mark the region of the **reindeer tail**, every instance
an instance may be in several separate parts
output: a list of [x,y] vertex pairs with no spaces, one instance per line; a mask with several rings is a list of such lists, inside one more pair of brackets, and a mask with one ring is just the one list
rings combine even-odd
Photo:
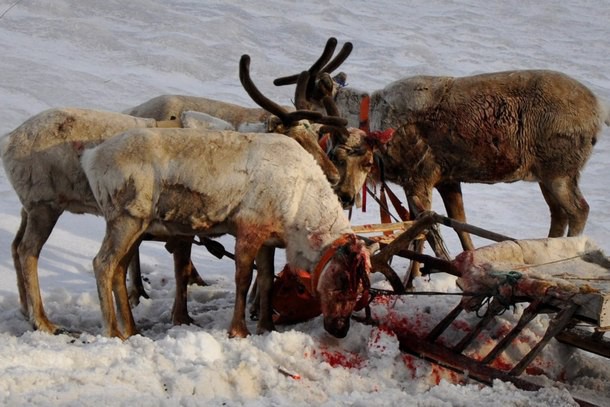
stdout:
[[602,101],[602,112],[604,112],[604,123],[608,126],[610,126],[610,105],[608,102],[604,103]]

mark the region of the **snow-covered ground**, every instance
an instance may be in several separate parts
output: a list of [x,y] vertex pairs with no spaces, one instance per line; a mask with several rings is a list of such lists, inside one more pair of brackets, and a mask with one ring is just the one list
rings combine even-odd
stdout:
[[[316,59],[329,36],[354,43],[354,52],[341,68],[348,73],[349,86],[372,91],[402,77],[419,74],[462,75],[512,69],[541,68],[558,70],[577,78],[609,102],[610,4],[607,0],[537,1],[416,0],[411,2],[314,0],[304,3],[280,1],[108,0],[103,2],[91,0],[0,0],[0,134],[7,133],[31,116],[49,107],[72,106],[121,111],[160,94],[190,94],[254,106],[240,85],[236,72],[240,55],[250,53],[252,77],[265,94],[283,104],[290,103],[291,91],[271,85],[272,78],[300,71]],[[50,319],[67,328],[85,332],[78,338],[35,333],[20,313],[10,246],[19,222],[20,203],[0,169],[0,404],[6,405],[309,405],[469,405],[551,406],[575,404],[570,393],[602,405],[610,405],[610,366],[608,361],[552,342],[527,372],[551,387],[533,393],[497,381],[491,389],[468,381],[428,363],[400,353],[395,336],[355,322],[346,339],[336,340],[325,333],[319,319],[247,339],[226,338],[234,298],[233,262],[214,258],[202,248],[194,250],[194,261],[211,286],[190,289],[189,310],[199,326],[172,327],[169,321],[174,288],[171,258],[160,243],[144,243],[141,256],[151,298],[133,310],[142,334],[123,342],[101,336],[100,313],[91,263],[105,230],[102,218],[64,214],[43,251],[39,266],[43,296]],[[548,211],[536,184],[519,183],[487,186],[467,185],[463,188],[470,223],[517,238],[544,237],[548,229]],[[606,128],[582,176],[582,189],[591,207],[586,233],[609,253],[610,209],[608,180],[610,144]],[[437,322],[456,303],[457,297],[405,297],[396,302],[376,303],[375,312],[425,327]],[[420,289],[455,292],[454,279],[438,275],[415,282]],[[377,222],[378,210],[371,204],[367,213],[355,213],[354,223]],[[545,325],[543,318],[525,332],[524,343],[539,337]],[[449,230],[443,232],[453,255],[459,252],[457,241]],[[509,311],[499,319],[494,329],[502,330],[515,316]],[[232,238],[221,239],[227,248],[232,251]],[[282,370],[300,375],[300,380],[287,375]],[[384,281],[375,276],[375,284],[384,287]],[[444,213],[437,196],[435,209]]]

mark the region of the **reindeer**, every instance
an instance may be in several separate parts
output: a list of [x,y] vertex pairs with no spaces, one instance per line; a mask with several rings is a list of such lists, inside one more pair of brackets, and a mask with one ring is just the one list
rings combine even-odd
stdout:
[[85,213],[100,215],[99,209],[81,167],[78,152],[85,147],[96,145],[124,130],[137,127],[162,127],[179,125],[178,121],[162,122],[115,113],[93,110],[65,108],[47,110],[29,119],[1,140],[0,147],[5,172],[22,204],[20,225],[12,245],[12,254],[16,273],[22,313],[28,316],[35,329],[56,334],[64,331],[48,320],[45,313],[40,292],[37,268],[38,259],[43,246],[50,235],[58,219],[64,211],[80,214]]
[[[606,106],[584,85],[562,73],[546,70],[524,70],[492,73],[458,78],[452,77],[417,76],[399,80],[371,94],[368,114],[371,130],[394,129],[394,136],[379,153],[387,180],[397,183],[404,188],[411,210],[416,213],[431,209],[432,188],[436,188],[443,199],[448,215],[461,222],[466,222],[461,190],[461,182],[484,183],[512,182],[521,180],[538,182],[551,213],[550,237],[564,236],[567,227],[567,236],[581,235],[590,209],[578,186],[580,173],[591,153],[603,124],[610,125],[610,115]],[[334,97],[342,116],[352,115],[348,122],[354,122],[353,113],[358,100],[366,100],[366,93],[340,86],[330,75],[330,71],[326,70],[310,81],[317,92],[311,92],[311,102],[322,105],[321,95]],[[465,232],[458,232],[464,250],[474,249],[470,236]],[[292,77],[275,79],[278,85],[292,82]],[[345,80],[344,76],[334,77]]]
[[[235,236],[236,292],[235,308],[229,331],[230,337],[243,337],[249,334],[245,321],[246,296],[252,277],[253,262],[262,251],[274,246],[286,246],[288,263],[293,267],[315,273],[315,289],[322,304],[325,330],[337,337],[345,337],[349,328],[349,319],[359,293],[366,284],[369,267],[369,254],[363,242],[354,235],[340,204],[318,165],[295,141],[281,135],[231,132],[215,132],[193,129],[168,129],[164,131],[133,129],[83,153],[82,163],[93,192],[106,220],[106,233],[100,249],[93,262],[106,335],[124,338],[137,332],[128,302],[125,280],[125,271],[129,257],[144,233],[171,236],[216,236],[228,233]],[[259,333],[273,328],[269,299],[272,274],[259,271],[262,316],[258,323]],[[112,300],[113,294],[124,331],[120,331]]]
[[[309,82],[309,73],[305,71],[300,74],[297,83],[295,94],[295,106],[298,110],[294,112],[290,112],[263,95],[253,82],[249,74],[250,58],[247,54],[240,59],[239,74],[240,82],[248,94],[257,104],[275,115],[280,123],[276,128],[281,134],[286,134],[297,141],[302,146],[311,146],[310,151],[316,147],[321,149],[317,141],[319,133],[324,133],[334,140],[342,140],[341,148],[351,143],[360,143],[361,138],[365,136],[364,132],[358,129],[345,129],[345,120],[336,115],[338,111],[332,102],[326,102],[326,110],[330,116],[320,117],[318,113],[309,110],[309,105],[306,101],[306,86]],[[367,163],[362,162],[360,167],[341,172],[339,184],[332,186],[343,208],[349,208],[354,203],[355,197],[364,183],[367,174],[371,166],[373,158],[371,154]],[[260,274],[274,275],[274,247],[265,247],[255,261]],[[174,304],[174,316],[186,316],[188,324],[193,321],[187,314],[186,289],[186,278],[181,278],[182,285],[177,282],[176,300]],[[187,265],[189,252],[183,251],[180,253],[174,252],[175,259],[180,258],[181,264]],[[315,123],[299,120],[295,121],[294,117],[300,118],[304,115],[308,115],[315,119]],[[265,312],[265,309],[259,307],[257,300],[251,315],[258,316],[258,311]],[[329,149],[329,155],[342,154],[334,149]],[[252,296],[257,298],[257,290],[255,285]],[[264,320],[271,320],[271,315],[266,315]],[[190,271],[190,266],[184,268]],[[294,116],[297,111],[299,116]]]
[[[220,119],[231,125],[234,130],[242,132],[272,132],[275,123],[275,116],[270,112],[262,108],[251,108],[213,99],[201,97],[184,95],[160,95],[146,101],[137,106],[126,109],[123,113],[138,117],[153,118],[157,120],[172,120],[181,117],[186,111],[201,112],[209,115],[208,120],[215,119]],[[284,109],[292,109],[288,107]]]

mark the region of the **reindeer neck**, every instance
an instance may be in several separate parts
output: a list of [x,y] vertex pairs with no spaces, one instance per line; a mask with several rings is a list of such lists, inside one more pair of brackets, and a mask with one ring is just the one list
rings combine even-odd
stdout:
[[292,267],[312,271],[324,251],[328,247],[337,239],[345,234],[353,233],[348,219],[335,196],[329,186],[321,191],[303,191],[303,203],[294,215],[291,227],[287,232],[286,238],[287,260]]
[[335,96],[335,102],[343,118],[344,116],[348,121],[348,126],[358,128],[360,123],[360,115],[361,103],[364,97],[368,96],[368,92],[348,87],[341,87],[337,89]]

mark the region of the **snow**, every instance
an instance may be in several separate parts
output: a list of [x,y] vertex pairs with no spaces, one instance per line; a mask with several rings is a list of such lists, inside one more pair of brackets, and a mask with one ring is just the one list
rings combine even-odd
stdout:
[[[72,106],[121,111],[160,94],[189,94],[254,106],[237,79],[238,58],[245,53],[252,55],[251,76],[265,94],[282,104],[290,103],[291,91],[271,85],[272,79],[304,70],[319,54],[329,35],[354,43],[354,51],[341,68],[348,73],[348,85],[371,92],[403,77],[421,74],[457,76],[512,69],[541,68],[559,70],[580,80],[606,101],[610,101],[610,72],[608,68],[610,2],[588,0],[523,2],[470,0],[360,1],[314,0],[306,2],[213,0],[204,2],[189,0],[76,1],[0,0],[0,134],[7,133],[31,116],[50,107]],[[338,341],[325,333],[320,318],[263,335],[231,340],[226,335],[234,302],[233,261],[216,259],[203,249],[194,249],[193,259],[210,287],[190,287],[189,308],[198,326],[172,327],[169,320],[174,289],[171,258],[160,243],[143,244],[142,265],[151,297],[133,309],[141,333],[124,342],[101,336],[101,319],[91,263],[104,233],[102,218],[64,214],[42,252],[39,266],[42,293],[50,319],[66,328],[83,332],[79,337],[35,333],[20,312],[10,247],[19,223],[20,202],[0,169],[0,348],[0,405],[187,405],[392,406],[396,404],[442,406],[543,406],[574,405],[575,396],[603,405],[610,404],[610,367],[607,360],[551,342],[526,375],[548,386],[536,392],[518,390],[511,384],[498,381],[488,388],[401,352],[394,334],[355,322],[346,338]],[[465,185],[464,192],[469,223],[516,238],[545,237],[549,223],[548,210],[536,184],[519,183],[496,185]],[[582,190],[592,209],[585,232],[607,253],[610,248],[610,203],[607,199],[610,145],[609,130],[605,129],[582,176]],[[403,324],[429,328],[453,308],[459,296],[405,298],[375,303],[375,315]],[[456,292],[455,280],[443,274],[416,281],[418,290]],[[517,317],[509,310],[480,341],[483,354],[493,335],[505,329]],[[540,318],[521,335],[524,344],[531,343],[544,333],[546,319]],[[355,212],[353,223],[377,223],[378,209],[370,203],[367,213]],[[452,254],[459,254],[458,241],[450,230],[442,230]],[[523,346],[504,356],[509,361],[528,349]],[[374,275],[374,286],[388,287],[383,279]],[[434,209],[444,214],[437,195]],[[231,251],[231,237],[220,240]],[[278,271],[284,265],[281,254],[276,260]],[[477,238],[476,245],[489,243]]]

